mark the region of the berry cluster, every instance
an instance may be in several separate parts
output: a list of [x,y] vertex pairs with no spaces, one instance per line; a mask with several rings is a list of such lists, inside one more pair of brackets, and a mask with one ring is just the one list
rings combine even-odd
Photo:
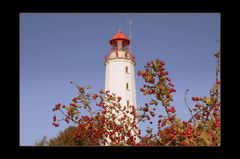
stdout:
[[[210,92],[210,97],[192,97],[192,101],[194,102],[194,107],[190,109],[192,116],[188,121],[183,121],[177,117],[176,108],[171,103],[173,100],[173,94],[176,90],[171,78],[169,78],[169,72],[165,70],[165,62],[158,59],[147,62],[145,69],[137,72],[137,75],[142,77],[145,82],[143,86],[140,90],[144,95],[152,95],[153,97],[150,101],[145,103],[143,107],[140,107],[138,111],[135,106],[125,106],[120,103],[122,98],[112,93],[108,90],[106,91],[102,90],[98,93],[87,93],[91,86],[78,86],[73,81],[69,82],[76,85],[78,92],[78,96],[72,99],[72,102],[67,106],[57,103],[53,109],[54,115],[52,119],[54,127],[59,127],[59,122],[63,120],[67,123],[73,122],[78,125],[78,130],[75,135],[76,142],[80,141],[83,138],[87,139],[89,145],[134,145],[138,146],[157,145],[182,145],[186,146],[191,145],[219,145],[220,141],[220,109],[221,105],[219,100],[220,96],[219,90],[220,82],[217,77],[216,82]],[[150,126],[153,125],[153,121],[157,121],[157,133],[153,133],[153,128],[147,127],[145,136],[141,136],[141,130],[137,127],[138,123],[146,121],[149,122]],[[62,118],[57,119],[57,112],[61,112]],[[161,106],[166,111],[160,112],[157,108]],[[93,101],[97,107],[90,106]]]

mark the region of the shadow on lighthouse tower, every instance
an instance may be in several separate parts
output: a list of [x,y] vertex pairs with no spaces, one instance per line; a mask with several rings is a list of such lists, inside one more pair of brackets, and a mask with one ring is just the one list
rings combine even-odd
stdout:
[[[115,93],[118,96],[122,97],[120,104],[127,107],[131,106],[131,105],[136,107],[137,103],[136,102],[136,98],[135,77],[134,67],[136,63],[135,58],[135,57],[130,51],[130,42],[131,42],[127,36],[122,33],[121,29],[119,29],[116,35],[115,34],[109,42],[110,46],[111,44],[111,49],[109,53],[106,55],[105,60],[106,69],[105,84],[105,90],[109,90],[111,93]],[[121,116],[121,113],[116,115]]]

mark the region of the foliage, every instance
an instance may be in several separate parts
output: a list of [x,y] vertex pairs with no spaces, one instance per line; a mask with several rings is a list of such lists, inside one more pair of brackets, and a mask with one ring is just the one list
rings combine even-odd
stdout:
[[[211,90],[209,96],[201,97],[192,97],[192,101],[195,102],[194,108],[188,107],[192,117],[187,121],[183,121],[179,118],[177,116],[175,107],[171,103],[173,100],[173,95],[176,91],[175,86],[169,76],[169,72],[164,69],[165,62],[158,59],[147,62],[146,66],[144,66],[144,70],[137,71],[138,76],[142,77],[145,82],[143,86],[140,90],[145,96],[151,96],[151,100],[137,110],[135,106],[125,106],[120,104],[121,98],[108,90],[106,91],[102,90],[98,93],[90,93],[91,86],[80,86],[73,82],[70,84],[74,84],[78,90],[78,96],[72,99],[72,102],[66,106],[58,102],[52,110],[56,113],[53,117],[53,125],[58,127],[60,121],[64,121],[67,123],[72,122],[76,124],[78,128],[75,134],[74,142],[63,141],[59,139],[51,142],[55,144],[60,143],[78,144],[81,138],[85,138],[88,142],[83,144],[90,145],[168,145],[178,145],[199,146],[206,145],[211,146],[216,145],[220,145],[220,89],[219,91],[220,82],[218,79],[220,53],[215,55],[217,57],[218,61],[216,72],[216,80]],[[157,133],[153,133],[152,128],[148,127],[147,130],[147,135],[143,136],[141,135],[141,131],[138,127],[139,122],[149,121],[150,126],[155,118],[157,118],[158,124]],[[164,112],[157,111],[156,107],[164,107]],[[56,118],[57,112],[61,112],[62,118]],[[96,107],[91,107],[93,102]],[[88,112],[87,113],[83,115],[84,112]]]
[[75,134],[78,132],[78,128],[75,126],[71,126],[67,128],[63,131],[60,131],[56,138],[47,139],[47,136],[45,136],[39,141],[35,143],[35,146],[58,146],[75,145],[87,145],[88,143],[87,138],[76,138]]

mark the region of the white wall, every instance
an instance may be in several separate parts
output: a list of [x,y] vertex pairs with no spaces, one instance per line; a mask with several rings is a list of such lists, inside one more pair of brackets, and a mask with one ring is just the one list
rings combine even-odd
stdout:
[[[114,60],[109,60],[106,64],[106,71],[105,86],[105,90],[109,90],[113,93],[116,93],[117,95],[122,97],[121,104],[126,106],[127,104],[127,100],[129,100],[129,105],[132,105],[136,106],[136,96],[135,79],[134,64],[131,60],[123,59],[112,59]],[[128,91],[126,88],[126,83],[128,83],[129,89]],[[126,73],[126,65],[128,68],[128,73]]]

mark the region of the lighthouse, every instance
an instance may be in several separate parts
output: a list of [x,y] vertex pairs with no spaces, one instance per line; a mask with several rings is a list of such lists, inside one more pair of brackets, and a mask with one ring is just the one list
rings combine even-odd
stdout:
[[[118,96],[122,97],[122,99],[120,103],[122,107],[126,107],[129,110],[130,106],[134,106],[137,110],[135,82],[135,74],[134,67],[136,63],[135,61],[135,57],[130,50],[130,40],[127,36],[122,33],[121,29],[119,29],[116,35],[115,35],[110,39],[109,43],[111,47],[110,52],[106,55],[105,60],[106,69],[105,86],[105,90],[107,90],[115,94]],[[134,131],[130,126],[131,132],[134,136],[138,130],[138,128],[134,128]],[[122,117],[123,114],[114,111],[118,117]],[[136,143],[140,142],[140,140],[137,136],[135,141]],[[112,141],[108,138],[106,138],[109,143]],[[126,140],[129,137],[125,137]],[[131,114],[129,117],[132,118]],[[120,134],[115,134],[118,135]]]
[[111,47],[110,52],[106,55],[105,60],[106,69],[105,84],[105,90],[110,90],[111,93],[115,93],[118,96],[122,97],[122,99],[120,103],[122,106],[128,106],[132,105],[136,107],[136,98],[135,79],[135,75],[134,68],[135,64],[136,64],[134,55],[130,52],[130,42],[131,42],[127,36],[122,33],[121,29],[119,29],[116,35],[115,34],[109,42],[109,43]]

